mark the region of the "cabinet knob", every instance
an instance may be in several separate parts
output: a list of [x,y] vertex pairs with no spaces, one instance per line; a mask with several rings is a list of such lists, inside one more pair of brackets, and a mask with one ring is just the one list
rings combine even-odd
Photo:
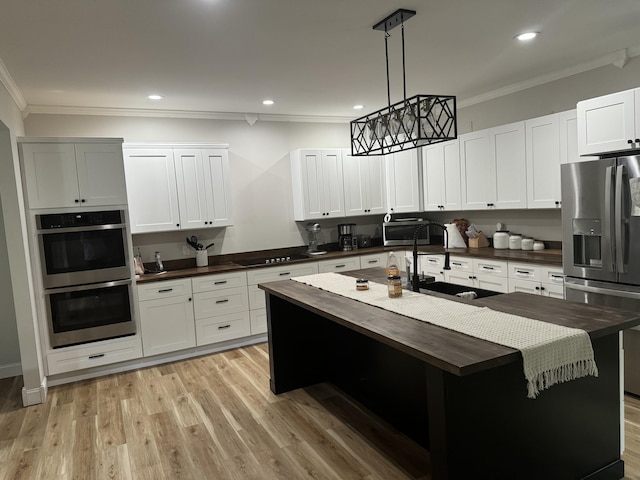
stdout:
[[179,227],[180,225],[181,224],[176,224],[176,227]]
[[81,199],[81,203],[85,203],[87,201],[85,199]]
[[192,300],[191,296],[190,298],[189,296],[188,301],[191,302]]
[[561,202],[559,201],[555,201],[555,205],[557,206],[560,205]]
[[635,143],[640,143],[640,139],[636,138],[635,141]]
[[79,199],[75,199],[74,201],[75,203],[79,203]]
[[632,144],[634,143],[632,139],[630,139],[626,142],[631,145]]

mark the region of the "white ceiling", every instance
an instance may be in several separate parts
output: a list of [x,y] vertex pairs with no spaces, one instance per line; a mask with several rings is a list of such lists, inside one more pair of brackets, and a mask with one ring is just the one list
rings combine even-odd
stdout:
[[[505,91],[613,61],[613,53],[628,48],[631,55],[640,54],[640,0],[169,0],[3,0],[0,9],[0,58],[5,65],[3,83],[15,82],[14,98],[21,96],[33,112],[53,107],[88,107],[246,113],[354,118],[387,105],[383,32],[372,30],[373,25],[400,7],[418,11],[405,25],[407,94],[455,94],[462,105]],[[400,28],[391,30],[390,47],[392,102],[402,100]],[[528,29],[542,32],[538,39],[526,44],[513,40],[514,35]],[[166,97],[155,103],[145,97],[154,92]],[[277,103],[267,108],[260,102],[269,97]],[[360,113],[351,108],[357,102],[366,106]]]

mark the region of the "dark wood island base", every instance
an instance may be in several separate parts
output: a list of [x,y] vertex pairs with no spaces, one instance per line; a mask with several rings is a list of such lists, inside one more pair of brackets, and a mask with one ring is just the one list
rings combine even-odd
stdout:
[[624,477],[624,465],[620,457],[621,403],[618,330],[640,324],[640,318],[632,313],[521,294],[508,294],[487,299],[484,304],[494,309],[584,329],[591,335],[599,377],[587,377],[554,386],[542,392],[537,399],[528,399],[521,355],[518,351],[453,332],[292,281],[287,280],[261,285],[267,294],[271,389],[276,394],[322,382],[331,382],[431,452],[432,479],[566,479],[614,480]]

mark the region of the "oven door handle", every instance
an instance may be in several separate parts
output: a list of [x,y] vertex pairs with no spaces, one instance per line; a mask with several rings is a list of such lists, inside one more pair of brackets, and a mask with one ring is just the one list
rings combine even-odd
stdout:
[[126,228],[126,224],[122,223],[117,224],[95,225],[87,226],[71,227],[63,228],[41,229],[36,230],[36,234],[42,235],[62,233],[71,233],[78,232],[97,231],[104,230],[121,229]]
[[106,288],[132,284],[132,279],[126,279],[124,280],[120,280],[114,281],[80,285],[49,289],[45,289],[44,294],[47,295],[62,293],[72,292],[89,290],[102,288]]

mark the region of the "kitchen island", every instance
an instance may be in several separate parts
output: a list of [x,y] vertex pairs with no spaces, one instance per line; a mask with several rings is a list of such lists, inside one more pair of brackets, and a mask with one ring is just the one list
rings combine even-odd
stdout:
[[[624,477],[624,466],[620,456],[621,402],[618,331],[640,324],[640,316],[633,313],[519,293],[506,294],[473,301],[496,310],[585,330],[591,338],[600,376],[582,378],[554,386],[542,392],[537,399],[528,399],[521,355],[519,351],[419,321],[290,280],[259,285],[267,294],[270,359],[271,390],[276,394],[322,382],[331,382],[431,452],[432,480],[477,478],[508,479],[617,479]],[[384,283],[384,270],[379,268],[348,273]]]

